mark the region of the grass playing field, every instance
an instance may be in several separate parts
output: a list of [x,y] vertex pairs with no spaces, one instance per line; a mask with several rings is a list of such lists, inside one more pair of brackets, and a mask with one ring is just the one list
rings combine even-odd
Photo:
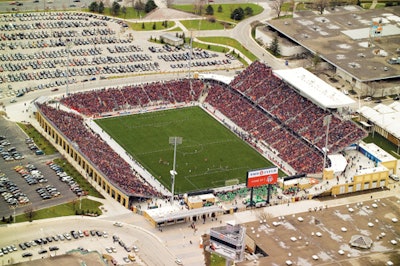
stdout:
[[175,182],[175,193],[181,193],[203,189],[225,186],[225,180],[237,178],[241,183],[245,182],[247,170],[272,166],[272,164],[234,134],[209,115],[199,107],[159,111],[129,116],[124,116],[102,119],[96,121],[105,131],[162,183],[165,187],[170,188],[171,184],[170,171],[173,167],[173,145],[169,145],[169,138],[176,136],[182,137],[182,144],[177,146],[176,163],[177,176]]

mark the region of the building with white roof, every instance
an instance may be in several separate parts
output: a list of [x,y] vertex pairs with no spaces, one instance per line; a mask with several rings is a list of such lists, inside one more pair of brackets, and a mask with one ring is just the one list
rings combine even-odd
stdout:
[[386,90],[380,90],[394,94],[399,92],[400,65],[397,61],[399,48],[400,24],[400,7],[397,6],[365,10],[358,6],[347,6],[337,6],[324,10],[322,15],[316,12],[302,11],[296,11],[293,18],[273,19],[266,22],[266,26],[262,27],[256,31],[256,38],[268,45],[275,36],[279,36],[280,45],[284,56],[298,57],[310,54],[318,56],[340,77],[351,85],[355,89],[373,97],[373,86],[369,83],[380,81],[380,88],[390,88],[394,91]]
[[358,110],[360,117],[361,124],[366,127],[370,127],[373,131],[378,133],[390,141],[398,147],[397,152],[399,152],[400,140],[400,102],[394,102],[388,105],[382,104],[375,105],[375,107],[363,106]]

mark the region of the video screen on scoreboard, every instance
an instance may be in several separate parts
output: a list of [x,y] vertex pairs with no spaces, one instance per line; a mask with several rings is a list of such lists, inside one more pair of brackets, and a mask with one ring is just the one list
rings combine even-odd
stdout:
[[246,184],[248,188],[257,187],[270,184],[274,184],[277,183],[278,179],[278,169],[277,167],[273,167],[271,168],[267,168],[263,169],[253,170],[247,172]]

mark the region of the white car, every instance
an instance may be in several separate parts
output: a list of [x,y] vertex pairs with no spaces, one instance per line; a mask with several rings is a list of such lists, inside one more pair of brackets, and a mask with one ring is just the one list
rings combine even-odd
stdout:
[[397,181],[399,181],[400,179],[397,175],[393,174],[390,174],[389,176],[392,180]]
[[113,225],[118,227],[122,227],[124,225],[120,222],[114,222],[114,224]]

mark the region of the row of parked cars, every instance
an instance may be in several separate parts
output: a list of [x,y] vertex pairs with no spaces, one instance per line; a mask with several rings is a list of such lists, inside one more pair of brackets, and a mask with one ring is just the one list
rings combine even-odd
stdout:
[[30,185],[43,184],[48,182],[48,181],[40,171],[32,164],[29,164],[25,165],[19,165],[14,167],[14,170],[21,175],[22,178]]
[[1,195],[5,201],[9,204],[10,207],[15,207],[19,205],[24,205],[29,203],[30,201],[26,194],[21,191],[20,188],[3,173],[0,173],[0,191]]
[[2,157],[5,161],[8,161],[21,160],[25,158],[19,151],[17,151],[16,147],[10,147],[11,143],[8,141],[6,137],[2,135],[1,137],[0,135],[0,153]]
[[1,257],[9,253],[12,253],[18,250],[16,246],[14,245],[9,245],[11,246],[6,246],[2,248],[0,248],[0,257]]
[[39,148],[34,142],[33,139],[29,138],[26,138],[25,143],[29,146],[27,147],[37,155],[44,155],[44,152],[40,149]]
[[43,200],[45,200],[60,196],[61,194],[55,187],[51,185],[48,185],[44,187],[40,187],[36,189],[36,192],[40,195]]
[[[93,230],[71,230],[70,232],[62,233],[56,235],[39,238],[29,241],[19,243],[19,247],[23,250],[29,250],[29,248],[37,246],[42,246],[41,251],[40,249],[39,254],[42,254],[47,252],[46,248],[42,245],[65,241],[69,241],[73,239],[77,239],[92,236],[97,236],[106,238],[108,236],[107,232],[103,231]],[[55,251],[59,249],[58,247],[53,245],[49,247],[49,251]]]
[[57,176],[58,176],[61,181],[69,185],[70,189],[78,196],[82,196],[85,194],[78,183],[70,176],[64,171],[62,167],[55,163],[51,161],[50,161],[46,163],[51,169],[55,171]]
[[132,252],[130,251],[139,252],[139,248],[135,245],[134,245],[131,247],[130,247],[123,242],[117,235],[113,235],[113,243],[118,243],[121,247],[125,249],[126,252]]
[[[6,161],[8,161],[21,160],[25,158],[19,151],[17,151],[16,147],[13,147],[7,148],[2,145],[0,145],[0,151],[2,158]],[[10,143],[8,142],[7,142],[8,144]]]

